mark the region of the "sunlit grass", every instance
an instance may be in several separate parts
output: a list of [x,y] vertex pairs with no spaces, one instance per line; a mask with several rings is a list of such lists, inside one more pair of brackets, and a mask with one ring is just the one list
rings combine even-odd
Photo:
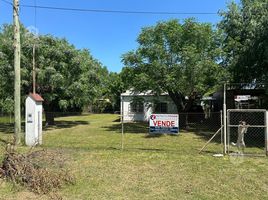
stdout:
[[[216,153],[221,153],[222,149],[220,143],[212,142],[203,154],[198,154],[199,150],[208,139],[197,133],[183,131],[177,136],[164,135],[160,137],[149,137],[147,133],[148,130],[146,124],[125,124],[124,149],[121,149],[121,126],[117,115],[91,115],[57,118],[57,125],[44,131],[42,148],[55,149],[62,149],[68,155],[72,172],[76,174],[76,185],[66,186],[59,191],[64,199],[214,199],[268,199],[268,160],[264,157],[212,157]],[[0,186],[0,199],[21,199],[19,194],[25,194],[25,190],[14,191],[9,183],[3,182]],[[27,197],[36,198],[33,194],[29,193]],[[1,138],[7,135],[0,133]],[[39,199],[50,199],[43,196]]]

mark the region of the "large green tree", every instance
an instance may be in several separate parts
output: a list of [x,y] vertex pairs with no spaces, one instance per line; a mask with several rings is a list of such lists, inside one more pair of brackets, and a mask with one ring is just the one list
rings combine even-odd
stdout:
[[102,98],[98,99],[96,99],[93,105],[93,111],[98,112],[116,112],[120,111],[120,96],[121,94],[124,90],[124,85],[121,78],[121,74],[116,72],[111,72],[105,71],[107,72],[103,72],[106,74],[105,78],[102,83],[102,87],[100,91],[101,93]]
[[121,94],[124,90],[124,85],[122,81],[121,74],[114,72],[110,72],[109,75],[109,81],[107,85],[107,96],[110,100],[112,104],[113,110],[114,111],[120,111],[120,96]]
[[[54,122],[53,112],[68,110],[69,111],[81,111],[84,106],[99,98],[102,85],[102,81],[106,79],[105,75],[102,71],[107,71],[101,64],[91,56],[89,51],[85,49],[80,50],[76,49],[73,45],[69,44],[67,40],[54,37],[50,35],[42,35],[36,38],[22,26],[21,33],[22,55],[21,59],[22,95],[22,101],[23,103],[28,93],[32,91],[32,48],[35,41],[36,45],[36,54],[37,92],[42,95],[45,101],[43,103],[46,115],[46,119],[49,124]],[[13,65],[12,26],[8,25],[4,25],[1,30],[0,35],[0,55],[1,59],[0,64],[0,76],[1,80],[0,85],[0,103],[3,108],[7,108],[9,104],[7,100],[13,99],[13,83],[14,78]]]
[[223,61],[224,65],[228,68],[232,76],[232,81],[249,83],[256,82],[268,82],[268,0],[241,0],[240,5],[233,2],[228,5],[228,10],[220,14],[224,17],[223,18],[218,27],[224,32],[224,45],[223,47],[225,54]]
[[[197,94],[204,94],[210,91],[212,92],[220,81],[224,76],[225,72],[218,63],[221,61],[221,44],[220,35],[214,30],[210,24],[197,22],[193,19],[188,19],[181,23],[177,20],[172,20],[165,22],[158,22],[155,26],[143,28],[137,40],[139,45],[135,51],[131,51],[123,55],[123,61],[126,67],[122,71],[122,76],[124,81],[129,87],[139,91],[152,90],[157,94],[167,92],[176,105],[179,112],[189,110]],[[185,100],[185,96],[188,96],[188,101]]]

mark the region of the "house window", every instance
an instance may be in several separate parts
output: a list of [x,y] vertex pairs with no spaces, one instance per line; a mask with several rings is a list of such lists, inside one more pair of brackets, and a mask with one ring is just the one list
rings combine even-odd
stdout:
[[144,106],[142,102],[132,102],[130,105],[130,112],[135,113],[143,113],[144,111]]
[[167,103],[163,102],[159,102],[161,103],[157,103],[155,107],[155,112],[158,113],[167,113]]

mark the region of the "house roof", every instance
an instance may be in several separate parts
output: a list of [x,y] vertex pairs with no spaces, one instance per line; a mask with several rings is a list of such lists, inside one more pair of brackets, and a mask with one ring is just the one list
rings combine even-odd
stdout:
[[41,102],[45,100],[38,94],[36,93],[32,94],[34,93],[30,93],[29,95],[33,100],[37,102]]
[[[154,96],[155,94],[152,90],[148,90],[143,92],[139,92],[132,90],[127,90],[126,92],[122,93],[121,92],[121,96]],[[164,96],[168,95],[169,94],[165,92],[165,93],[160,94]]]

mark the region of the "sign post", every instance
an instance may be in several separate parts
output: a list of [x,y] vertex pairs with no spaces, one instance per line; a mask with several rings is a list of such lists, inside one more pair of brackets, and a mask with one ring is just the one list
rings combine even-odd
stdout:
[[149,133],[152,134],[165,134],[163,133],[172,134],[178,134],[179,130],[179,118],[178,114],[153,114],[150,116],[149,125]]
[[121,94],[121,150],[125,149],[124,148],[124,106],[123,97]]

